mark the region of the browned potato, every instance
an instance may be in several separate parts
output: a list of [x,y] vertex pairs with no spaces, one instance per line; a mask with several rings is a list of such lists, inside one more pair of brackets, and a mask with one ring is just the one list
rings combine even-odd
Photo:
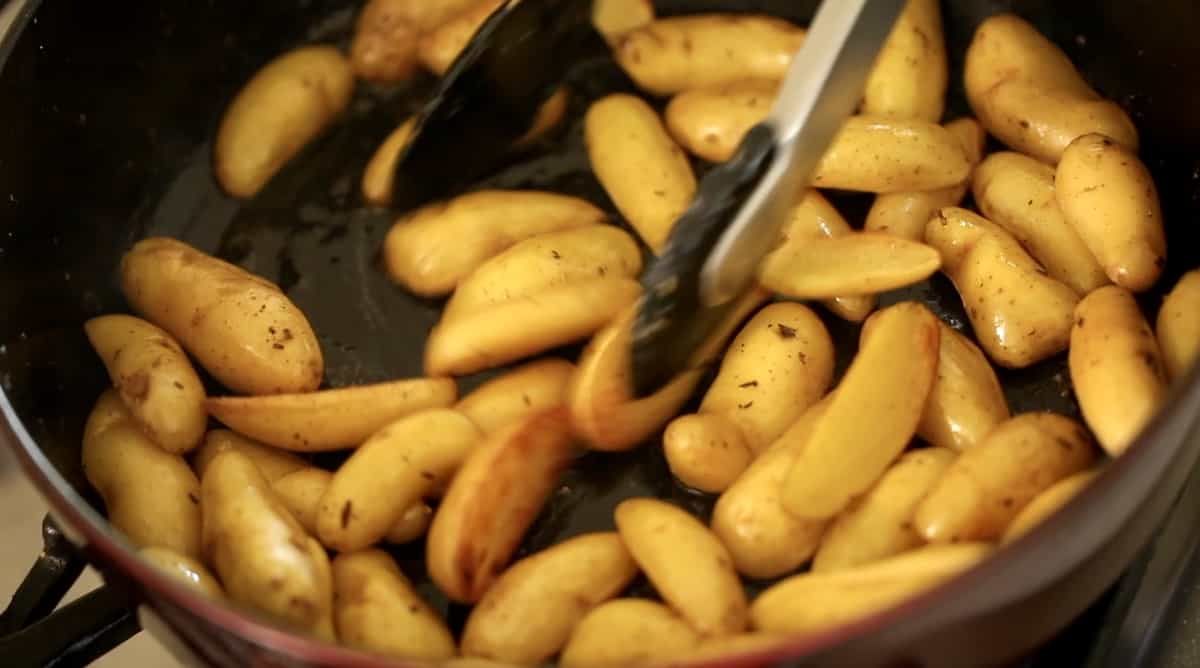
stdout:
[[496,580],[556,485],[573,454],[573,443],[565,410],[559,408],[531,416],[495,432],[470,454],[452,481],[435,514],[426,545],[426,565],[431,578],[450,599],[466,603],[479,601]]

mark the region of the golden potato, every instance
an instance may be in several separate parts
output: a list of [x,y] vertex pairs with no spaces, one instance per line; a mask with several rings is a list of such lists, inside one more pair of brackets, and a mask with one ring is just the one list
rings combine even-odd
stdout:
[[520,366],[481,385],[458,402],[454,408],[468,417],[486,435],[519,419],[564,404],[566,388],[575,367],[571,362],[556,358],[544,358]]
[[1076,473],[1059,481],[1034,497],[1008,525],[1002,537],[1002,544],[1007,544],[1021,537],[1056,513],[1079,493],[1085,489],[1100,472],[1099,468]]
[[989,556],[993,548],[986,544],[966,543],[957,545],[931,545],[867,565],[841,571],[795,575],[769,588],[756,598],[750,609],[755,629],[769,632],[818,633],[871,616],[927,591],[971,568]]
[[409,117],[392,131],[376,150],[364,170],[361,184],[362,194],[367,203],[379,206],[385,206],[391,203],[394,181],[395,169],[400,155],[411,139],[416,125],[416,117]]
[[942,254],[942,270],[952,281],[960,295],[978,341],[991,360],[1004,367],[1023,368],[1062,352],[1069,342],[1073,308],[1080,297],[1070,287],[1046,275],[1045,271],[1008,232],[977,214],[961,208],[949,207],[941,210],[927,224],[925,240]]
[[606,214],[585,200],[548,192],[507,190],[482,190],[423,207],[399,219],[386,236],[383,249],[384,264],[389,276],[409,291],[422,296],[433,297],[449,294],[485,262],[521,241],[552,232],[600,224],[606,220]]
[[652,0],[593,0],[591,18],[593,27],[613,46],[621,36],[653,21],[657,17]]
[[1054,168],[1029,157],[1013,152],[999,152],[991,155],[979,165],[973,176],[972,189],[975,201],[983,215],[1012,234],[1045,269],[1050,276],[1066,284],[1082,296],[1110,282],[1104,271],[1073,226],[1067,223],[1057,202]]
[[326,640],[333,640],[333,588],[329,562],[324,548],[300,526],[270,489],[269,485],[252,460],[233,449],[217,455],[209,465],[201,482],[202,540],[204,555],[219,576],[230,599],[251,607],[288,626]]
[[799,518],[826,519],[838,514],[853,498],[869,489],[906,447],[914,434],[936,374],[940,333],[937,316],[917,302],[903,302],[873,314],[870,330],[864,329],[859,351],[833,394],[827,410],[816,421],[807,443],[798,453],[783,485],[781,498],[785,509]]
[[720,492],[727,488],[756,456],[770,445],[811,405],[823,396],[832,378],[834,353],[832,340],[817,315],[801,304],[782,302],[766,306],[748,322],[730,344],[717,375],[700,405],[699,414],[682,416],[669,424],[663,439],[664,454],[673,473],[685,484],[707,492]]
[[577,368],[568,385],[567,402],[575,435],[590,449],[608,451],[628,450],[642,443],[671,419],[692,394],[705,366],[720,350],[737,325],[751,312],[768,299],[769,293],[756,286],[740,298],[723,323],[714,331],[705,345],[696,353],[693,367],[650,396],[634,400],[631,376],[631,348],[632,326],[637,306],[632,303],[609,325],[594,336],[581,355]]
[[311,467],[307,461],[293,453],[268,446],[252,440],[227,429],[215,429],[207,433],[201,446],[193,455],[193,467],[198,477],[202,478],[209,464],[217,455],[228,450],[238,451],[253,461],[266,479],[271,483],[288,474]]
[[263,66],[240,91],[226,110],[218,129],[213,152],[216,178],[225,191],[234,197],[249,198],[258,193],[278,171],[347,108],[354,90],[354,78],[350,64],[336,48],[328,46],[304,46],[282,55]]
[[837,516],[825,534],[813,560],[812,572],[823,572],[848,569],[874,562],[911,550],[924,544],[924,538],[913,529],[912,516],[918,504],[935,485],[958,455],[948,448],[934,447],[911,451],[901,456],[868,492],[857,498]]
[[698,14],[661,18],[626,33],[616,40],[613,49],[617,62],[640,88],[654,95],[664,96],[690,89],[718,85],[748,78],[782,79],[805,37],[806,31],[778,18],[757,15],[713,14]]
[[941,189],[964,183],[969,177],[971,165],[959,139],[945,127],[926,121],[893,119],[884,117],[859,115],[847,119],[816,167],[811,182],[813,187],[882,193]]
[[272,446],[292,451],[313,452],[356,447],[382,427],[404,416],[425,410],[450,406],[458,398],[455,380],[448,378],[412,378],[373,384],[332,389],[315,392],[251,397],[213,397],[204,402],[209,414],[237,432]]
[[1012,148],[1049,164],[1057,163],[1067,145],[1081,135],[1096,132],[1107,134],[1135,151],[1138,144],[1137,131],[1127,114],[1116,104],[1102,99],[1087,83],[1062,51],[1025,20],[1010,14],[1001,14],[988,19],[979,26],[967,51],[965,63],[965,89],[971,107],[987,131]]
[[485,21],[502,7],[507,4],[507,0],[474,0],[474,2],[451,18],[421,35],[416,45],[416,58],[426,69],[439,76],[444,75]]
[[613,94],[594,102],[586,113],[584,131],[589,160],[595,175],[621,214],[655,254],[661,252],[674,223],[690,204],[698,185],[686,156],[670,137],[655,111],[642,99],[628,94]]
[[[787,254],[793,245],[805,243],[809,240],[831,238],[851,233],[852,229],[849,224],[825,197],[817,190],[806,189],[799,201],[790,210],[783,230],[781,245],[770,253],[767,259],[776,254]],[[876,306],[875,296],[843,296],[822,300],[824,307],[839,317],[852,322],[862,322]]]
[[940,121],[944,108],[949,76],[939,0],[909,0],[878,55],[866,84],[861,108],[863,113],[899,118],[909,118],[934,122]]
[[939,321],[940,332],[938,365],[935,379],[917,429],[917,436],[934,445],[960,451],[972,447],[983,439],[994,426],[1011,417],[1004,393],[994,370],[981,350],[968,338]]
[[366,548],[383,539],[411,507],[454,474],[482,436],[472,422],[460,413],[447,409],[435,409],[404,417],[381,429],[356,450],[335,473],[321,499],[316,521],[317,533],[322,543],[342,553]]
[[1136,151],[1122,146],[1109,137],[1097,134],[1085,134],[1072,141],[1063,153],[1055,175],[1056,197],[1064,218],[1072,226],[1114,283],[1135,292],[1145,291],[1154,285],[1165,266],[1167,250],[1161,210],[1154,181],[1148,169],[1137,157]]
[[151,237],[138,242],[121,259],[120,276],[123,293],[135,312],[165,330],[215,378],[232,391],[250,394],[271,394],[315,391],[323,378],[324,362],[317,338],[305,316],[276,285],[241,268],[204,253],[180,241],[162,237]]
[[401,82],[413,77],[417,67],[418,40],[420,36],[452,19],[457,15],[471,8],[473,0],[440,0],[436,2],[425,0],[368,0],[359,14],[350,48],[350,55],[355,74],[361,79],[384,84]]
[[196,559],[178,553],[166,548],[158,547],[149,547],[140,549],[139,554],[147,561],[181,583],[194,590],[215,598],[224,598],[224,593],[222,587],[206,566]]
[[1117,457],[1135,440],[1149,420],[1156,414],[1166,398],[1168,385],[1162,358],[1154,334],[1130,292],[1118,286],[1108,286],[1092,292],[1079,303],[1075,310],[1068,357],[1070,377],[1085,421],[1107,453]]
[[[941,208],[960,204],[968,188],[968,183],[964,183],[936,190],[888,193],[877,195],[868,213],[863,229],[868,232],[883,232],[911,240],[922,241],[927,221]],[[987,133],[974,118],[966,117],[946,123],[944,127],[958,139],[973,171],[983,158]]]
[[512,565],[494,583],[468,616],[462,635],[461,648],[464,656],[475,656],[523,665],[539,665],[560,651],[571,636],[572,630],[589,611],[620,593],[639,571],[617,533],[607,532],[579,535],[534,554]]
[[858,232],[839,236],[792,244],[769,255],[763,262],[759,274],[761,285],[783,295],[798,299],[829,299],[836,295],[863,296],[900,288],[922,281],[938,270],[941,262],[938,251],[926,245],[889,234]]
[[709,529],[686,511],[661,500],[649,498],[632,498],[619,503],[614,514],[615,523],[625,545],[661,597],[703,637],[734,634],[744,630],[747,624],[747,602],[729,552]]
[[200,554],[201,517],[200,512],[200,482],[181,456],[166,451],[148,439],[113,389],[102,393],[93,408],[85,425],[81,451],[83,471],[88,481],[104,501],[109,522],[138,548],[155,547],[165,548],[187,557],[198,558]]
[[1168,378],[1175,381],[1184,377],[1200,355],[1200,270],[1194,270],[1184,275],[1164,298],[1156,319],[1156,333]]
[[780,497],[783,483],[797,455],[808,442],[817,418],[823,414],[829,402],[828,397],[808,409],[791,427],[751,464],[719,498],[714,508],[710,524],[713,532],[729,551],[738,572],[750,578],[769,579],[791,572],[808,560],[815,551],[827,524],[826,520],[814,520],[795,517],[784,509]]
[[123,315],[107,315],[88,320],[84,327],[89,342],[103,361],[118,395],[134,419],[152,441],[171,453],[186,453],[197,447],[204,435],[208,416],[204,413],[205,388],[180,345],[160,328],[139,318]]
[[787,642],[784,634],[752,631],[733,635],[703,639],[698,645],[682,653],[679,659],[691,662],[711,662],[723,664],[744,660],[748,653],[765,651],[770,649],[777,650]]
[[453,657],[456,653],[455,641],[445,623],[414,589],[411,583],[387,553],[376,549],[338,555],[331,564],[334,587],[334,613],[339,641],[347,646],[405,659],[439,660]]
[[[309,534],[318,535],[318,521],[320,502],[333,477],[332,473],[320,468],[310,466],[292,472],[270,481],[273,492]],[[431,521],[433,512],[427,504],[418,501],[406,509],[401,517],[385,536],[387,542],[398,544],[408,543],[424,535]]]
[[984,441],[960,454],[917,507],[913,519],[914,527],[927,541],[937,543],[955,543],[963,541],[989,541],[998,539],[1015,516],[1040,493],[1056,482],[1088,467],[1095,457],[1091,439],[1082,425],[1066,417],[1048,412],[1032,412],[1016,416],[996,427]]
[[675,140],[692,154],[711,162],[724,162],[733,156],[746,133],[755,125],[765,120],[776,98],[780,83],[777,79],[752,79],[741,79],[711,87],[688,89],[672,97],[664,112],[666,126]]
[[435,514],[426,543],[426,564],[429,575],[447,597],[458,602],[473,603],[481,599],[508,563],[527,530],[558,483],[561,474],[574,456],[573,443],[565,410],[558,408],[531,416],[501,429],[485,439],[466,459],[452,481]]
[[558,662],[565,668],[615,668],[620,666],[661,664],[677,657],[698,644],[699,636],[689,625],[668,607],[660,603],[643,599],[624,598],[609,601],[593,608],[576,624]]

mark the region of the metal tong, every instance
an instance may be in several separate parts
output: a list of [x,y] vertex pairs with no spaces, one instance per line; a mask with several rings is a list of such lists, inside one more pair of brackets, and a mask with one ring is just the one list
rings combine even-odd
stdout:
[[[633,328],[632,373],[635,397],[650,395],[688,367],[694,355],[744,292],[755,284],[759,263],[778,243],[785,219],[846,118],[857,108],[873,63],[906,3],[902,0],[823,0],[767,118],[747,133],[733,158],[709,171],[699,184],[695,200],[674,225],[664,251],[648,265],[642,276],[644,292]],[[398,161],[396,186],[443,194],[491,172],[503,163],[513,143],[527,130],[539,106],[552,94],[595,35],[590,23],[590,0],[525,0],[498,10],[478,31],[419,115],[414,137]]]

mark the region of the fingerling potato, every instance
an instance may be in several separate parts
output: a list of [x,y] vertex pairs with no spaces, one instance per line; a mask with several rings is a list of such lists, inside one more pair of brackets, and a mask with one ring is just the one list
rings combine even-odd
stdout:
[[1051,166],[1024,155],[1007,151],[992,154],[978,166],[973,176],[972,187],[974,198],[983,215],[1012,234],[1045,269],[1050,276],[1066,284],[1082,296],[1108,283],[1108,277],[1073,226],[1069,225],[1063,215],[1056,197],[1055,170]]
[[631,376],[631,354],[632,325],[636,312],[636,304],[631,304],[610,324],[594,336],[582,353],[567,390],[567,404],[574,433],[590,449],[606,451],[628,450],[642,443],[676,415],[696,387],[704,368],[719,351],[738,324],[751,312],[767,300],[769,293],[756,286],[738,299],[727,319],[718,326],[694,357],[693,367],[650,396],[634,400]]
[[521,241],[546,233],[599,224],[605,222],[606,214],[585,200],[548,192],[508,190],[482,190],[459,196],[448,201],[426,206],[401,218],[394,224],[385,238],[383,250],[384,265],[390,277],[409,291],[426,297],[447,295],[486,261]]
[[475,656],[523,665],[538,665],[563,649],[577,623],[592,609],[621,592],[639,571],[617,533],[607,532],[580,535],[541,551],[514,564],[498,578],[468,616],[462,635],[462,653],[466,656]]
[[675,141],[691,153],[710,162],[724,162],[733,156],[746,133],[755,125],[765,120],[776,98],[780,83],[775,79],[750,79],[737,80],[711,87],[688,89],[674,96],[666,107],[664,114],[666,125]]
[[931,190],[958,185],[968,181],[971,165],[959,139],[946,128],[933,122],[860,115],[847,119],[817,165],[811,181],[813,187],[879,193]]
[[684,510],[658,499],[634,498],[619,503],[614,514],[616,526],[628,550],[661,597],[703,637],[735,634],[745,629],[747,624],[747,602],[729,553],[713,533],[698,520]]
[[455,641],[445,623],[414,589],[411,583],[389,555],[382,550],[372,549],[339,555],[331,562],[334,587],[334,612],[339,641],[352,647],[410,660],[438,660],[453,657],[456,653]]
[[1002,228],[974,213],[961,208],[949,207],[939,211],[926,227],[926,243],[937,249],[942,257],[942,270],[952,281],[960,295],[978,341],[991,360],[1003,367],[1023,368],[1066,350],[1069,341],[1073,310],[1080,297],[1069,286],[1046,275],[1045,270]]
[[845,235],[793,244],[769,255],[760,267],[759,278],[763,286],[783,295],[798,299],[828,299],[838,295],[863,296],[900,288],[924,280],[937,271],[941,261],[938,252],[925,244],[886,234],[874,233],[852,233]]
[[364,170],[361,185],[362,193],[366,202],[378,206],[385,206],[391,203],[396,166],[400,155],[411,139],[416,125],[416,118],[410,116],[392,131],[378,147]]
[[[863,229],[867,232],[882,232],[910,240],[922,241],[926,223],[940,208],[960,205],[967,191],[969,183],[964,183],[935,190],[887,193],[877,195],[868,213]],[[979,164],[983,157],[987,133],[974,118],[964,117],[945,124],[945,128],[957,138],[965,152],[972,170]]]
[[1168,378],[1174,381],[1184,377],[1200,355],[1200,270],[1194,270],[1184,275],[1164,298],[1156,319],[1156,334]]
[[527,530],[558,483],[561,474],[573,457],[573,441],[564,409],[558,408],[531,416],[493,433],[470,454],[452,481],[435,514],[426,543],[426,564],[430,577],[450,600],[466,603],[478,602],[494,583],[511,558]]
[[148,438],[132,417],[115,391],[110,389],[101,394],[93,408],[85,425],[81,450],[83,473],[104,502],[109,522],[138,548],[161,547],[191,558],[200,556],[200,485],[197,478],[180,455],[167,452]]
[[194,450],[203,438],[207,424],[207,416],[204,411],[205,388],[179,344],[160,328],[136,317],[124,315],[107,315],[88,320],[84,327],[89,342],[101,358],[122,401],[134,419],[151,440],[169,452],[180,454]]
[[309,463],[295,454],[259,443],[227,429],[215,429],[207,433],[202,444],[193,457],[193,467],[198,477],[202,478],[207,467],[216,456],[227,450],[236,450],[252,460],[266,479],[272,483],[285,475],[311,467]]
[[1076,473],[1057,482],[1034,497],[1008,525],[1002,537],[1001,544],[1007,544],[1016,540],[1049,518],[1085,489],[1100,472],[1099,468]]
[[559,663],[565,668],[611,668],[634,665],[655,665],[675,658],[699,644],[699,636],[687,623],[668,607],[660,603],[643,599],[623,598],[609,601],[592,608],[575,626],[566,645],[561,654]]
[[305,46],[281,55],[264,66],[240,91],[226,110],[218,129],[213,153],[217,180],[229,195],[240,198],[252,198],[288,162],[348,107],[354,88],[354,77],[350,64],[336,48],[328,46]]
[[671,473],[677,480],[690,488],[709,493],[716,493],[728,488],[754,459],[754,453],[747,442],[747,438],[736,424],[723,415],[715,414],[687,414],[674,419],[668,424],[663,436],[663,453]]
[[641,89],[653,95],[664,96],[695,88],[718,85],[746,78],[782,79],[806,34],[804,30],[778,18],[756,15],[713,14],[660,18],[622,35],[613,46],[615,60]]
[[981,350],[968,338],[939,321],[940,334],[937,373],[917,429],[917,436],[933,445],[961,451],[977,445],[996,425],[1010,417],[1008,405],[995,371]]
[[369,547],[387,535],[408,509],[453,475],[482,436],[472,422],[460,413],[447,409],[434,409],[401,418],[375,433],[346,460],[334,474],[321,500],[316,519],[317,535],[323,544],[341,552],[351,552]]
[[[287,474],[271,482],[272,490],[308,533],[317,536],[320,502],[334,475],[323,469],[311,466]],[[433,511],[426,503],[418,501],[406,509],[401,517],[385,536],[386,541],[395,544],[408,543],[424,535],[431,521]]]
[[160,547],[148,547],[138,551],[142,557],[156,567],[190,588],[218,599],[224,597],[224,592],[220,584],[204,564],[194,558],[180,554],[169,549]]
[[862,334],[859,351],[834,393],[827,409],[816,421],[807,443],[798,453],[785,480],[781,497],[786,510],[799,518],[829,519],[846,507],[852,498],[867,490],[898,457],[914,435],[936,374],[940,333],[937,316],[917,302],[904,302],[873,314]]
[[619,38],[630,31],[641,27],[653,21],[657,17],[652,0],[595,0],[592,4],[591,22],[593,26],[606,40],[612,47]]
[[670,137],[655,111],[643,99],[627,94],[613,94],[594,102],[586,112],[584,124],[585,142],[593,172],[621,214],[655,254],[661,252],[674,223],[690,204],[698,185],[686,156]]
[[435,3],[424,0],[368,0],[359,14],[350,48],[350,55],[355,74],[360,78],[377,83],[388,84],[405,81],[415,74],[417,63],[418,37],[452,19],[472,6],[472,0],[441,0]]
[[1085,134],[1072,141],[1063,153],[1055,177],[1056,196],[1064,217],[1091,251],[1113,283],[1135,292],[1145,291],[1156,283],[1166,262],[1167,249],[1161,210],[1154,181],[1148,169],[1138,158],[1136,152],[1103,135]]
[[316,452],[356,447],[382,427],[404,416],[429,409],[449,407],[457,398],[457,386],[451,378],[413,378],[374,384],[331,389],[314,392],[251,397],[212,397],[204,404],[211,416],[237,432],[281,449],[303,452]]
[[575,368],[569,361],[556,358],[546,358],[524,364],[481,385],[458,402],[454,408],[469,418],[486,435],[519,419],[564,404],[567,383]]
[[315,333],[305,316],[276,285],[237,266],[204,253],[180,241],[162,237],[151,237],[138,242],[121,259],[120,274],[122,291],[135,312],[169,333],[220,383],[234,392],[249,394],[271,394],[315,391],[323,378],[324,360]]
[[301,527],[270,489],[269,484],[252,461],[237,451],[231,450],[220,454],[210,463],[201,482],[202,534],[204,555],[219,576],[230,599],[253,608],[288,626],[326,640],[333,640],[333,587],[329,561],[324,548]]
[[837,516],[826,532],[814,557],[812,572],[823,572],[847,569],[878,561],[921,546],[925,539],[913,528],[912,517],[917,506],[956,458],[957,452],[946,448],[934,447],[911,451],[901,456],[868,492],[856,499]]
[[416,57],[421,64],[432,73],[443,76],[488,18],[507,4],[507,0],[475,0],[468,7],[453,17],[421,35],[416,45]]
[[[768,257],[777,254],[786,254],[793,245],[805,243],[809,240],[831,238],[852,233],[852,229],[847,221],[819,191],[809,188],[790,211],[782,235],[782,242]],[[876,301],[875,296],[849,296],[843,295],[822,301],[824,307],[839,317],[852,322],[862,322],[875,307]]]
[[817,418],[824,413],[829,401],[827,397],[806,411],[792,426],[749,466],[717,500],[710,523],[712,531],[729,551],[736,569],[741,574],[754,579],[769,579],[789,573],[810,559],[817,547],[828,522],[795,517],[784,509],[781,500],[782,485],[797,455],[807,443]]
[[1056,482],[1090,466],[1095,455],[1091,439],[1082,425],[1066,417],[1048,412],[1023,413],[997,426],[983,442],[960,454],[917,507],[914,516],[914,526],[928,542],[951,543],[969,541],[989,541],[999,539],[1008,525],[1029,502]]
[[873,615],[929,590],[969,569],[985,559],[993,551],[989,545],[980,543],[966,543],[957,545],[933,545],[924,547],[874,563],[840,571],[794,575],[767,589],[754,600],[751,610],[754,627],[760,631],[796,633],[817,633]]
[[1162,360],[1154,334],[1130,292],[1118,286],[1108,286],[1092,292],[1077,304],[1071,333],[1068,364],[1071,380],[1084,419],[1105,451],[1115,457],[1124,452],[1162,405],[1166,397],[1168,385]]
[[940,9],[938,0],[909,0],[877,57],[865,86],[862,105],[862,113],[899,118],[908,118],[938,122],[943,112],[949,76]]

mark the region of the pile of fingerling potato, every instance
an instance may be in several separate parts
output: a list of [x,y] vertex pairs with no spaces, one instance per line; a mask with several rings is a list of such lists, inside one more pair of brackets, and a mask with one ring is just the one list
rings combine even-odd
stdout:
[[[616,60],[646,97],[618,93],[593,102],[583,122],[590,165],[632,234],[590,202],[553,192],[482,190],[402,213],[382,245],[385,271],[412,294],[448,300],[425,346],[425,377],[324,390],[322,350],[307,316],[273,283],[174,239],[144,238],[122,257],[119,280],[132,313],[94,317],[84,330],[112,379],[85,424],[82,463],[114,526],[152,561],[203,593],[242,605],[303,634],[382,654],[439,662],[477,658],[512,665],[604,666],[678,661],[769,644],[780,637],[820,632],[886,609],[968,569],[1050,516],[1128,447],[1200,350],[1200,269],[1187,273],[1163,300],[1153,329],[1134,300],[1158,282],[1167,251],[1155,183],[1138,156],[1138,135],[1126,112],[1091,89],[1062,51],[1020,18],[1001,14],[981,24],[968,50],[963,82],[973,115],[942,122],[949,76],[937,1],[911,0],[879,57],[858,114],[847,121],[796,204],[778,246],[761,265],[760,280],[696,357],[695,366],[649,397],[635,400],[630,387],[630,331],[645,252],[657,252],[697,189],[688,155],[713,163],[729,159],[746,129],[764,118],[805,30],[770,16],[705,14],[658,19],[647,0],[600,0],[592,16]],[[217,181],[233,196],[248,198],[347,108],[356,79],[388,84],[444,70],[500,0],[368,0],[348,56],[329,46],[304,46],[264,66],[229,105],[214,152]],[[616,507],[613,531],[583,534],[513,562],[523,537],[581,449],[611,451],[657,446],[659,434],[666,460],[681,484],[719,497],[708,523],[663,499],[632,498]],[[1065,352],[1084,423],[1052,412],[1010,413],[995,368],[1021,369]],[[428,576],[449,600],[474,606],[457,638],[381,546],[424,540]],[[915,300],[877,309],[877,294],[918,283],[940,271],[954,283],[971,322],[959,332]],[[386,205],[393,165],[412,128],[406,121],[381,147],[362,177],[364,198]],[[834,387],[834,342],[810,303],[862,325],[857,354]],[[821,190],[872,192],[875,201],[859,230],[840,215]],[[549,99],[527,137],[560,124],[569,90]],[[508,366],[507,370],[461,398],[454,377]],[[640,573],[653,585],[659,600],[621,596]],[[695,413],[679,414],[713,365],[718,368]],[[351,451],[336,471],[314,465],[309,454]],[[229,393],[207,397],[197,364]],[[777,581],[749,601],[742,579]],[[587,341],[577,360],[541,355]],[[1006,148],[987,154],[987,134]]]

